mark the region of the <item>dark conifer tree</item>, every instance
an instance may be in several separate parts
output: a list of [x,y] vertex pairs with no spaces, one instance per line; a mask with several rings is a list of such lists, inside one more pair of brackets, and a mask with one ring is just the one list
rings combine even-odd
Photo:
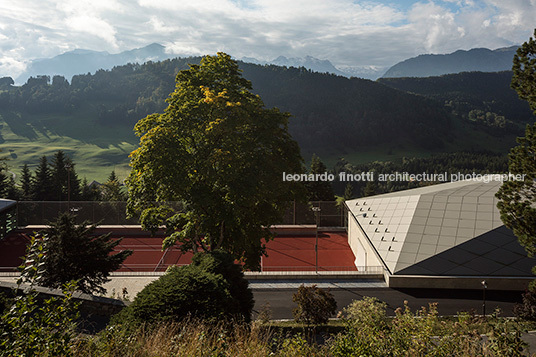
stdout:
[[93,235],[96,225],[90,225],[87,221],[78,226],[73,215],[64,213],[59,216],[56,221],[51,223],[50,227],[41,233],[45,236],[45,247],[46,253],[45,257],[41,284],[54,288],[60,288],[66,283],[76,279],[78,285],[77,289],[85,293],[102,293],[106,291],[101,285],[107,282],[109,273],[118,269],[126,258],[133,253],[129,249],[113,254],[112,253],[121,240],[112,240],[109,234],[98,236]]
[[51,174],[54,187],[54,195],[56,196],[56,200],[62,201],[71,200],[76,200],[80,199],[80,182],[76,174],[75,165],[71,159],[65,155],[63,151],[60,150],[54,155],[51,166]]
[[8,173],[8,178],[6,194],[6,198],[13,200],[20,200],[21,191],[18,189],[16,185],[14,176],[12,174]]
[[[329,181],[316,180],[314,181],[308,181],[306,185],[308,192],[310,201],[332,201],[335,199],[332,187]],[[327,169],[325,165],[316,154],[313,154],[311,161],[311,167],[309,173],[314,175],[319,174],[323,174],[327,172]]]
[[[525,248],[529,256],[536,255],[536,124],[526,126],[525,136],[517,139],[518,145],[511,150],[509,157],[509,171],[514,174],[525,175],[523,180],[510,180],[504,182],[497,194],[498,201],[498,207],[501,213],[501,219],[507,227],[511,229]],[[513,63],[513,71],[512,86],[517,92],[520,98],[527,100],[532,110],[536,113],[536,85],[534,79],[536,75],[536,29],[534,35],[535,39],[531,38],[517,50]],[[536,288],[533,281],[532,289]],[[532,272],[536,271],[535,266]]]
[[32,198],[32,174],[27,164],[24,164],[21,174],[21,200],[31,200]]
[[67,199],[68,171],[66,165],[66,159],[65,155],[63,151],[60,150],[54,154],[50,167],[51,177],[53,185],[53,194],[54,200],[61,201],[66,201]]
[[80,200],[85,201],[98,201],[101,195],[100,191],[96,185],[91,185],[88,183],[87,178],[84,177],[84,178],[81,184],[81,191]]
[[349,200],[353,198],[353,188],[352,184],[348,182],[346,185],[344,193],[344,196],[343,196],[345,200]]
[[42,156],[39,165],[36,170],[34,178],[32,184],[32,199],[38,201],[47,201],[58,200],[54,195],[53,182],[51,176],[48,161],[46,156]]
[[70,193],[70,199],[75,201],[81,199],[81,185],[80,180],[76,172],[75,165],[71,158],[67,157],[65,160],[68,173],[67,187]]
[[108,180],[102,185],[101,190],[101,199],[104,201],[125,201],[127,197],[125,193],[122,189],[122,186],[117,177],[114,170],[112,171],[108,178]]

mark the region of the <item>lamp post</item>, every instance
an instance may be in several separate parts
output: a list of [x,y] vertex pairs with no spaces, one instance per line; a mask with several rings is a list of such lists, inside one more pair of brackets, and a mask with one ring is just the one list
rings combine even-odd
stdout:
[[315,213],[316,224],[315,251],[315,270],[317,274],[318,272],[318,235],[319,217],[319,213],[321,210],[321,208],[319,207],[312,207],[312,209]]
[[481,281],[481,283],[483,289],[483,300],[482,311],[484,318],[486,315],[486,294],[487,284],[485,280]]

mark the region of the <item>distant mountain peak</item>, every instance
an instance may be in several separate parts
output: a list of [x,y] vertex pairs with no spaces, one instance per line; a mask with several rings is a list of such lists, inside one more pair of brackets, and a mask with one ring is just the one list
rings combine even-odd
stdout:
[[386,78],[409,77],[426,77],[474,71],[487,72],[497,72],[511,69],[512,65],[512,60],[518,46],[509,47],[492,50],[485,48],[475,48],[468,50],[460,50],[447,54],[424,54],[399,62],[387,70],[387,72],[381,77]]

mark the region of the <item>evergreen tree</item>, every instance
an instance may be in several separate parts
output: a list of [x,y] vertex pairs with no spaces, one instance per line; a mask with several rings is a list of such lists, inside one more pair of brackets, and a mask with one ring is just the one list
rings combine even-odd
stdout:
[[54,154],[50,168],[50,172],[53,188],[52,196],[53,195],[55,201],[67,201],[68,171],[66,165],[65,155],[63,151],[60,150]]
[[49,228],[41,232],[45,237],[45,253],[41,285],[59,289],[64,284],[74,280],[78,282],[77,289],[85,293],[105,293],[105,289],[101,285],[107,282],[109,273],[118,269],[126,258],[133,253],[129,249],[115,254],[111,254],[121,240],[111,240],[110,234],[98,236],[93,235],[96,226],[85,222],[80,225],[76,225],[75,216],[63,212],[56,221],[51,223]]
[[[310,201],[332,201],[335,199],[332,187],[330,181],[315,180],[313,181],[308,181],[306,185],[308,192]],[[316,154],[313,154],[309,173],[315,175],[320,174],[324,174],[328,171],[325,165]]]
[[[507,227],[511,229],[525,248],[529,256],[533,256],[536,252],[536,147],[536,124],[526,126],[525,136],[517,139],[518,145],[511,150],[509,157],[509,171],[513,174],[524,174],[524,180],[518,181],[505,181],[496,195],[499,200],[498,207],[501,213],[501,219]],[[517,91],[520,98],[527,100],[536,115],[536,84],[534,80],[536,76],[536,41],[532,38],[527,41],[518,49],[514,59],[513,70],[512,87]],[[536,29],[534,35],[536,39]]]
[[70,192],[70,198],[72,201],[81,200],[81,194],[80,179],[79,179],[75,169],[75,163],[68,156],[65,160],[68,174],[68,178],[67,185]]
[[363,196],[367,197],[370,196],[376,195],[378,192],[378,186],[376,182],[377,181],[368,181],[365,186],[363,190]]
[[31,200],[32,198],[32,175],[27,164],[24,164],[21,174],[21,200]]
[[8,195],[10,182],[7,170],[7,166],[6,161],[9,160],[5,157],[0,157],[0,198],[7,198]]
[[48,161],[46,156],[42,156],[39,165],[36,170],[34,178],[32,184],[32,199],[38,201],[51,201],[57,199],[53,193],[53,184],[49,167]]
[[83,201],[96,201],[100,199],[101,193],[97,186],[95,185],[89,185],[87,181],[87,178],[84,177],[84,178],[81,185],[81,195],[80,199]]
[[353,198],[353,187],[351,183],[349,181],[346,185],[344,193],[344,196],[343,196],[345,200],[349,200]]
[[7,185],[6,198],[13,200],[19,200],[21,195],[20,191],[16,186],[14,175],[8,173],[8,180]]
[[101,190],[101,199],[104,201],[126,201],[126,196],[125,192],[123,192],[121,183],[119,181],[114,171],[112,171],[108,178],[108,180],[102,185]]
[[56,198],[54,199],[59,201],[76,200],[80,199],[80,183],[75,170],[75,165],[71,159],[72,158],[67,157],[63,151],[60,150],[54,155],[51,166],[51,176],[53,184],[53,194]]
[[2,169],[0,169],[0,198],[7,198],[8,193],[9,189],[9,178],[7,173]]

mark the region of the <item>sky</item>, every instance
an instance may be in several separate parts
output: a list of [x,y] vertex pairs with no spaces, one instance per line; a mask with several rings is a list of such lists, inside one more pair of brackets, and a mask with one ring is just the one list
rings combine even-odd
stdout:
[[0,0],[0,76],[17,76],[32,59],[52,57],[73,49],[87,49],[115,53],[148,45],[155,42],[166,46],[168,50],[178,55],[204,55],[223,51],[236,58],[251,57],[268,61],[280,56],[301,57],[308,55],[321,59],[328,59],[336,66],[371,66],[386,67],[408,58],[427,53],[449,53],[459,49],[484,47],[492,49],[520,44],[532,36],[536,23],[536,0],[460,0],[400,1],[378,0],[199,0],[191,1],[161,0]]

